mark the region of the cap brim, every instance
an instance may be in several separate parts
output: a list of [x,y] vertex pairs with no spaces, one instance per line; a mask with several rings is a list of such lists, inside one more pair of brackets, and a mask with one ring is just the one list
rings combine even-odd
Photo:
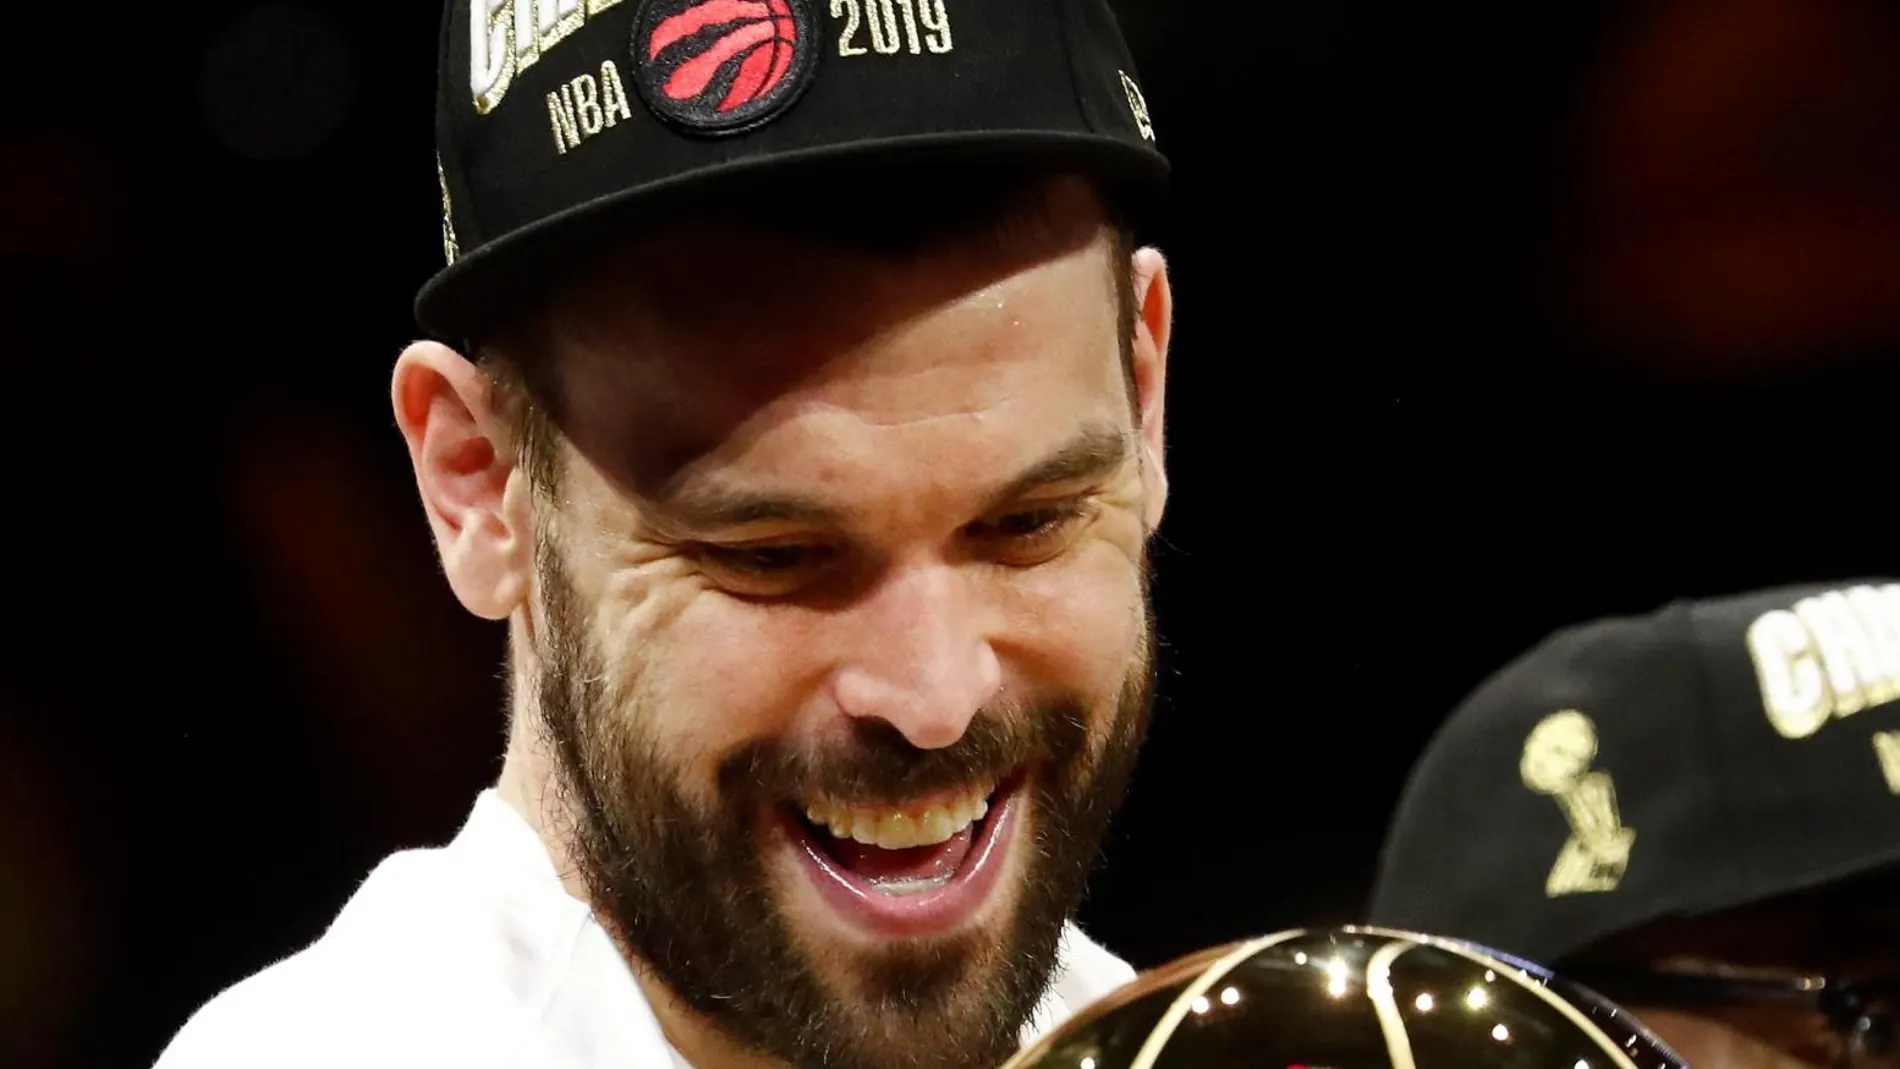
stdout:
[[416,296],[414,311],[420,328],[439,339],[463,345],[482,338],[508,315],[534,301],[548,283],[572,265],[646,225],[661,224],[702,200],[768,181],[780,182],[852,168],[1032,167],[1052,173],[1066,171],[1088,175],[1108,186],[1121,208],[1140,221],[1158,208],[1170,169],[1164,156],[1113,137],[1040,131],[984,133],[926,135],[842,145],[751,158],[681,173],[664,181],[632,187],[572,207],[477,247],[429,279]]

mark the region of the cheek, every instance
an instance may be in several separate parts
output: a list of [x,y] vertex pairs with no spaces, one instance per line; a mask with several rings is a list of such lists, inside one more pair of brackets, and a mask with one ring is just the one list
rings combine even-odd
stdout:
[[1111,542],[1099,541],[1081,548],[1062,564],[1033,570],[1012,583],[1005,599],[1009,624],[1001,643],[1031,678],[1025,682],[1052,684],[1100,703],[1117,695],[1140,654],[1147,624],[1137,561]]
[[[720,761],[747,743],[799,732],[802,716],[826,691],[827,675],[852,647],[863,648],[867,622],[843,613],[733,599],[710,589],[682,565],[660,560],[610,569],[599,586],[598,621],[609,673],[648,735],[684,770],[689,792],[711,791]],[[965,576],[976,599],[970,620],[997,652],[1010,690],[1025,695],[1078,695],[1108,716],[1141,647],[1146,623],[1137,555],[1113,537],[1093,537],[1062,560],[1038,568],[1000,571],[977,565]]]
[[748,603],[709,589],[695,577],[654,585],[644,600],[648,610],[626,613],[619,640],[636,678],[639,714],[650,724],[649,731],[690,774],[695,789],[713,783],[719,762],[747,743],[785,734],[801,694],[811,690],[814,671],[803,651],[810,650],[808,614],[792,609]]

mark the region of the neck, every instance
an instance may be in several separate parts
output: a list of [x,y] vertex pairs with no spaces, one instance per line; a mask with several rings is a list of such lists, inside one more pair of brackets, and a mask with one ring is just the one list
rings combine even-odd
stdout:
[[[576,863],[574,850],[564,830],[572,825],[557,792],[551,791],[553,762],[538,734],[533,708],[517,707],[513,712],[508,748],[497,786],[497,794],[535,830],[559,875],[564,890],[572,897],[592,907],[591,897]],[[726,1036],[713,1023],[683,1004],[643,961],[633,954],[611,925],[595,910],[596,920],[613,941],[641,989],[669,1044],[695,1069],[792,1069],[783,1063],[744,1049]]]

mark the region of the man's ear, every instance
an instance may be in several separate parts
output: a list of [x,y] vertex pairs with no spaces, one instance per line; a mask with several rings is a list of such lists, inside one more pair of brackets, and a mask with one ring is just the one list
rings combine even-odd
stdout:
[[1143,451],[1143,478],[1146,489],[1145,523],[1151,533],[1159,527],[1165,507],[1168,489],[1165,467],[1164,426],[1166,370],[1173,312],[1171,290],[1165,258],[1156,248],[1142,248],[1131,259],[1137,313],[1133,341],[1134,374]]
[[491,389],[487,374],[459,353],[435,342],[416,342],[398,357],[392,380],[392,402],[397,423],[407,443],[419,491],[447,579],[456,597],[467,610],[485,619],[504,620],[520,605],[529,589],[532,560],[532,520],[524,473],[517,470],[491,405]]

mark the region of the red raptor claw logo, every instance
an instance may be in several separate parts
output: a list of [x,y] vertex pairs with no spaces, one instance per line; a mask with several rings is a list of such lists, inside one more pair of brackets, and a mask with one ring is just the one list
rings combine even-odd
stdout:
[[738,132],[770,120],[792,103],[810,79],[817,50],[812,46],[813,20],[804,0],[647,0],[635,21],[633,46],[639,89],[648,106],[661,118],[680,128],[703,133]]

